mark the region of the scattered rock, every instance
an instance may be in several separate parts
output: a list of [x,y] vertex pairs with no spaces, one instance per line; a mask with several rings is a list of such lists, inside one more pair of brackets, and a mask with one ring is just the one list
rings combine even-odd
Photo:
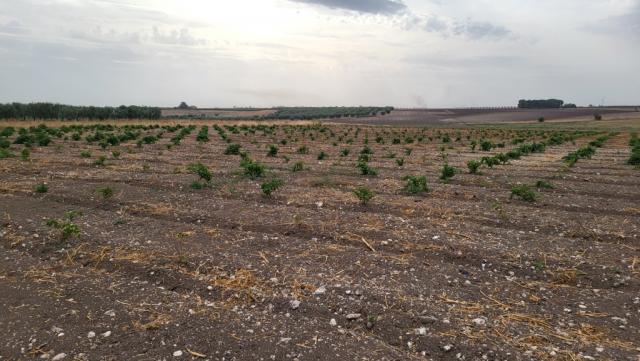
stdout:
[[351,314],[347,314],[346,317],[348,320],[352,320],[357,319],[361,317],[361,314],[359,313],[349,313]]
[[291,300],[290,303],[290,308],[294,310],[299,308],[301,301],[297,300]]
[[330,325],[332,326],[336,326],[337,324],[337,322],[333,317],[330,321]]
[[104,313],[104,314],[111,317],[115,317],[116,315],[115,311],[113,310],[109,310]]
[[374,326],[373,322],[369,321],[367,321],[366,326],[367,329],[372,329]]
[[52,358],[52,361],[59,361],[64,359],[65,357],[66,359],[67,354],[65,353],[60,353],[56,355]]
[[173,354],[174,357],[181,357],[183,354],[184,353],[180,350],[176,350],[178,351],[174,351]]
[[112,332],[111,331],[107,331],[103,333],[100,335],[103,337],[108,337],[110,336]]
[[611,320],[618,322],[622,324],[626,325],[628,321],[626,320],[628,319],[624,318],[614,316],[614,317],[611,318]]
[[62,328],[55,326],[54,325],[51,329],[52,332],[57,334],[62,332],[63,330]]
[[452,344],[448,344],[442,347],[443,351],[448,352],[452,350],[453,350],[454,346]]
[[433,316],[420,316],[420,322],[423,324],[432,324],[437,322],[438,320],[439,319]]
[[471,321],[477,326],[483,326],[485,325],[487,321],[486,317],[477,317],[479,318],[475,318]]
[[94,338],[96,335],[97,334],[93,331],[89,331],[91,332],[88,332],[87,337],[90,338]]
[[313,294],[316,295],[321,295],[325,293],[326,292],[326,288],[325,286],[321,286],[319,287],[315,290]]

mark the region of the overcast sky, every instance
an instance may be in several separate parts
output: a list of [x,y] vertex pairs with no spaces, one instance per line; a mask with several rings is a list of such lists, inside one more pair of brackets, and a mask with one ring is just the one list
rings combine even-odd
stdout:
[[640,104],[640,0],[203,0],[0,0],[0,102],[47,101],[87,105],[135,104],[173,106],[182,101],[201,106],[354,105],[392,105],[402,107],[425,107],[515,105],[519,98],[559,98],[580,104]]

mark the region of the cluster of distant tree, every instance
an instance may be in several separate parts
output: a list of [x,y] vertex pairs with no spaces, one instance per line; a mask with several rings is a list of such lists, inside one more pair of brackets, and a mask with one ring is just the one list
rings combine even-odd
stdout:
[[518,103],[518,108],[525,109],[534,109],[557,108],[577,108],[576,104],[570,103],[565,104],[563,100],[557,99],[541,99],[529,100],[521,99]]
[[49,103],[8,103],[4,104],[0,103],[0,119],[44,120],[48,119],[69,120],[87,119],[92,120],[121,119],[159,119],[161,116],[161,109],[157,107],[137,106],[102,107],[88,106],[77,106]]
[[277,108],[278,111],[263,117],[267,119],[321,119],[347,117],[364,117],[387,114],[393,110],[393,107],[388,106],[386,107],[287,107]]
[[185,102],[183,101],[175,108],[180,109],[197,109],[197,106],[189,105]]

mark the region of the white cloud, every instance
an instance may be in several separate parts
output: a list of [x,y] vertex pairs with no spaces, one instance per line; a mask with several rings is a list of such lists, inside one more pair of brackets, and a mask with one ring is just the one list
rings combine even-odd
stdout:
[[636,63],[640,55],[638,36],[638,0],[499,1],[479,0],[425,1],[299,0],[235,0],[231,2],[155,0],[54,0],[42,1],[0,2],[0,102],[46,100],[77,104],[108,104],[131,103],[172,105],[181,100],[204,106],[324,105],[389,104],[400,106],[452,106],[513,104],[520,97],[557,97],[582,104],[598,103],[603,96],[615,103],[640,103],[633,85],[640,81]]

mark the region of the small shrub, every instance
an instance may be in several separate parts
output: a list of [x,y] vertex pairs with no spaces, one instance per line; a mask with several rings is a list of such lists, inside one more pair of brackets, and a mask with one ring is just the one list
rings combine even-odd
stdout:
[[118,159],[120,157],[121,153],[120,151],[112,151],[112,154],[113,158]]
[[513,187],[511,190],[511,194],[510,198],[512,198],[516,196],[527,202],[534,202],[536,199],[536,193],[527,185],[520,185]]
[[15,132],[15,128],[13,127],[4,127],[0,132],[0,137],[8,137],[12,136]]
[[357,169],[358,167],[362,175],[366,175],[375,176],[377,175],[377,171],[369,166],[367,162],[361,161],[357,163]]
[[30,158],[30,149],[25,147],[21,152],[21,159],[24,161],[28,161]]
[[47,133],[43,132],[38,132],[36,135],[36,142],[37,142],[39,146],[47,146],[51,143],[51,139]]
[[238,144],[233,143],[228,145],[224,153],[226,155],[239,155],[240,153],[241,146]]
[[48,185],[44,183],[41,183],[34,186],[34,191],[37,193],[44,193],[48,192]]
[[541,123],[545,121],[545,118],[543,117],[539,117],[538,119],[538,123],[539,122]]
[[416,194],[430,191],[429,190],[427,184],[427,180],[425,176],[407,176],[402,179],[407,182],[404,188],[405,192],[412,194]]
[[637,150],[632,152],[631,156],[630,157],[627,162],[628,164],[638,166],[640,165],[640,149]]
[[209,141],[208,132],[209,128],[205,125],[206,126],[202,126],[198,134],[197,135],[196,140],[199,142],[207,142]]
[[14,154],[9,151],[10,150],[4,148],[0,148],[0,159],[2,159],[9,158],[14,156]]
[[396,160],[396,164],[400,167],[402,167],[404,164],[404,158],[399,158],[397,159]]
[[350,151],[350,149],[346,148],[344,150],[343,148],[340,154],[341,157],[345,157],[349,155]]
[[552,189],[553,187],[553,185],[543,180],[538,180],[535,185],[536,188],[541,189]]
[[441,170],[441,174],[440,179],[445,182],[447,182],[454,176],[456,172],[456,168],[448,164],[444,164]]
[[369,162],[371,159],[369,154],[359,154],[358,158],[358,162]]
[[282,186],[284,184],[282,180],[277,179],[273,179],[273,180],[268,181],[261,184],[261,189],[263,193],[264,196],[269,197],[273,194],[272,193]]
[[264,173],[265,169],[264,165],[261,164],[256,161],[246,158],[241,161],[241,166],[244,170],[245,175],[251,178],[255,178],[262,177]]
[[493,168],[493,166],[498,165],[500,162],[498,158],[494,157],[482,157],[480,162],[486,164],[489,168]]
[[480,162],[476,160],[470,160],[467,162],[467,166],[470,174],[477,174],[478,172],[479,167],[481,166],[481,162]]
[[317,159],[320,160],[322,160],[326,158],[327,156],[327,154],[323,151],[321,151],[318,155]]
[[201,179],[207,182],[210,182],[212,178],[212,174],[206,166],[199,162],[195,163],[193,163],[188,165],[187,170],[192,173],[197,174],[200,178]]
[[300,146],[302,147],[298,148],[297,152],[300,154],[308,154],[308,148],[305,144],[305,146]]
[[113,188],[109,187],[100,187],[96,189],[96,192],[100,194],[105,200],[110,198],[113,196],[114,192]]
[[490,151],[494,146],[494,145],[491,141],[482,139],[480,143],[480,146],[483,151]]
[[292,171],[295,172],[301,171],[304,170],[304,162],[300,161],[296,162],[295,162],[292,168]]
[[91,153],[88,151],[82,151],[80,154],[81,157],[84,158],[91,158]]
[[191,188],[195,190],[199,190],[204,188],[204,186],[201,182],[197,181],[193,181],[190,185]]
[[47,220],[46,225],[60,231],[60,236],[62,240],[66,240],[74,236],[80,236],[80,228],[75,224],[71,222],[79,213],[74,211],[66,212],[64,219],[51,219]]
[[[149,135],[142,138],[142,142],[145,144],[153,144],[158,141],[158,137],[154,135]],[[142,145],[143,144],[139,142],[139,146],[141,147]]]
[[275,157],[277,154],[279,149],[278,148],[276,145],[269,145],[269,149],[267,153],[267,156],[271,157]]
[[594,120],[595,120],[599,121],[603,119],[602,115],[598,113],[594,114]]
[[104,156],[100,156],[98,159],[93,162],[93,165],[98,166],[103,166],[105,165],[106,157]]
[[363,155],[369,155],[373,154],[373,151],[367,146],[366,146],[361,150],[360,154]]
[[366,205],[374,196],[374,194],[369,188],[362,186],[353,190],[353,193],[356,197],[361,203],[361,204]]

